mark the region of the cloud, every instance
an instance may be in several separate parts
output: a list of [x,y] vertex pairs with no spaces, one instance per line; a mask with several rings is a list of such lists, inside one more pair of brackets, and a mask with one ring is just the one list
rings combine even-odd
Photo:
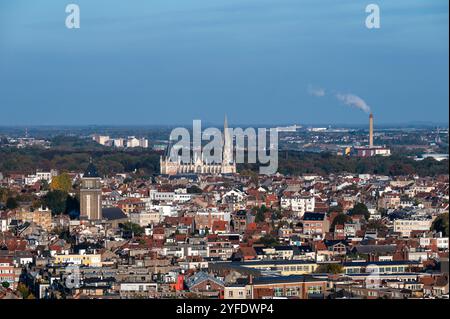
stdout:
[[350,106],[355,107],[367,113],[371,113],[371,109],[369,105],[360,97],[356,95],[352,94],[347,94],[337,93],[335,97],[346,105]]
[[325,96],[326,93],[324,88],[316,88],[310,85],[309,87],[308,85],[308,92],[309,94],[317,97],[321,97]]

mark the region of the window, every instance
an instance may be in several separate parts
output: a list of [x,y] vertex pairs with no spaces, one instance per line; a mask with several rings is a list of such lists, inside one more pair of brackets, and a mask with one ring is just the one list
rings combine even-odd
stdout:
[[323,291],[322,290],[321,286],[311,286],[307,288],[308,295],[309,294],[319,294]]
[[283,289],[281,288],[274,288],[274,296],[279,297],[283,296]]

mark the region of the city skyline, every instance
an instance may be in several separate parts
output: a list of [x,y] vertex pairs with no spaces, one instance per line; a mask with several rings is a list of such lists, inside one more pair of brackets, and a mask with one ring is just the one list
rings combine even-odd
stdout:
[[367,114],[347,104],[342,94],[359,96],[371,107],[378,125],[417,123],[448,124],[448,3],[441,1],[400,1],[393,3],[378,0],[381,12],[381,29],[368,30],[364,24],[367,15],[364,1],[323,2],[285,0],[281,1],[257,1],[251,0],[206,2],[197,0],[139,2],[138,8],[128,6],[122,1],[80,1],[81,29],[71,30],[65,27],[65,3],[20,1],[0,4],[1,35],[0,46],[0,104],[3,111],[0,126],[71,125],[162,125],[187,124],[196,119],[211,123],[219,123],[226,112],[233,124],[333,124],[366,125]]

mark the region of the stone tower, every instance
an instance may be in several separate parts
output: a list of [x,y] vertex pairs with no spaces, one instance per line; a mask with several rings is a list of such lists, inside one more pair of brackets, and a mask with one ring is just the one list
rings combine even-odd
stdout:
[[101,179],[97,172],[96,168],[91,161],[85,172],[81,181],[80,194],[80,219],[97,220],[102,220],[102,212],[101,197],[102,193],[101,188]]

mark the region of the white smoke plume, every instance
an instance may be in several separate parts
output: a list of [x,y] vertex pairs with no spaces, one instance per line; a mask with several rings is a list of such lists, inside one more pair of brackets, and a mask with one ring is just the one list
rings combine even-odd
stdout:
[[370,107],[363,99],[356,95],[352,94],[348,94],[336,93],[336,98],[341,101],[346,105],[350,106],[355,107],[367,113],[371,113],[371,109]]
[[[335,97],[340,101],[344,103],[345,105],[357,108],[367,113],[371,113],[371,109],[369,105],[360,97],[354,94],[349,93],[347,94],[340,93],[332,90],[332,94],[335,94]],[[308,93],[311,95],[318,97],[322,97],[326,95],[327,95],[327,93],[325,89],[320,87],[314,87],[310,84],[308,87]]]
[[310,85],[308,87],[308,93],[312,95],[317,97],[321,97],[325,96],[326,93],[324,88],[316,88]]

